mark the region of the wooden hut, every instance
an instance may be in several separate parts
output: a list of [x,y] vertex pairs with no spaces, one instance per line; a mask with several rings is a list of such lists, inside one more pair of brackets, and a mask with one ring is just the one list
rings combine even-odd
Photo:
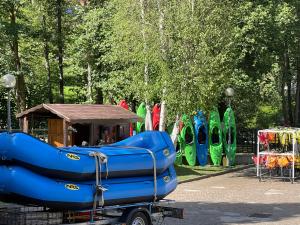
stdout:
[[28,133],[30,132],[30,127],[34,120],[47,120],[48,143],[57,147],[75,145],[79,146],[85,143],[91,146],[101,143],[112,143],[129,136],[129,123],[133,123],[137,122],[139,118],[136,114],[116,105],[78,104],[41,104],[25,111],[17,115],[17,117],[20,121],[23,132]]

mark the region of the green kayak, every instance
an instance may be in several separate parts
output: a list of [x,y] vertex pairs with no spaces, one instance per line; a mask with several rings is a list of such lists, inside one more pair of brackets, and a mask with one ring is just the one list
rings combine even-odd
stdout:
[[187,162],[190,166],[195,166],[196,162],[196,147],[195,136],[194,127],[192,121],[189,116],[185,115],[182,116],[182,121],[184,125],[180,133],[181,139],[180,144],[181,142],[181,150],[184,155]]
[[[236,126],[234,112],[230,107],[225,111],[224,115],[224,119],[223,142],[224,147],[226,155],[228,160],[229,166],[234,166],[235,164],[235,160],[237,144],[236,139]],[[231,137],[229,140],[229,127],[231,132]],[[229,141],[230,139],[230,143],[229,145]]]
[[222,153],[223,149],[222,140],[222,134],[220,118],[218,110],[215,110],[210,112],[209,123],[209,148],[210,156],[212,161],[215,166],[220,166],[222,159]]
[[143,122],[137,122],[136,128],[136,132],[139,133],[143,132],[144,130],[145,132],[145,123],[146,111],[146,107],[145,103],[141,103],[138,108],[137,111],[137,115],[143,119]]

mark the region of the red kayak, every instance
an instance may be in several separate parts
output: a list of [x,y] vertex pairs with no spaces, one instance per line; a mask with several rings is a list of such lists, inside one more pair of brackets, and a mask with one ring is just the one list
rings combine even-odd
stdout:
[[[119,103],[119,107],[120,106],[125,109],[128,110],[129,110],[129,107],[126,101],[125,100],[121,100]],[[129,124],[130,128],[130,136],[133,136],[133,128],[132,123]]]
[[161,104],[155,104],[152,111],[152,116],[153,130],[159,130],[160,113],[161,110],[160,105]]

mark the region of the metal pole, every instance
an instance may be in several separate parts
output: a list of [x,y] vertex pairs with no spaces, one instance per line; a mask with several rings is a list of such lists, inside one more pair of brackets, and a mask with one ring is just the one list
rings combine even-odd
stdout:
[[228,165],[231,166],[231,158],[230,160],[231,153],[230,155],[231,149],[231,123],[230,125],[231,119],[231,98],[229,98],[229,116],[228,120],[229,130],[229,134],[228,147],[229,145],[228,152],[229,158],[227,159],[228,161]]
[[256,164],[257,172],[257,178],[258,176],[260,180],[261,177],[260,176],[260,146],[259,139],[260,131],[258,131],[257,134],[257,163],[256,161],[257,165]]
[[294,183],[295,175],[295,148],[296,142],[295,138],[296,140],[296,135],[295,130],[292,134],[293,140],[292,139],[293,147],[293,154],[292,169],[292,183]]
[[10,105],[11,99],[11,89],[9,89],[8,92],[7,108],[7,129],[9,133],[12,131],[11,124],[11,103]]

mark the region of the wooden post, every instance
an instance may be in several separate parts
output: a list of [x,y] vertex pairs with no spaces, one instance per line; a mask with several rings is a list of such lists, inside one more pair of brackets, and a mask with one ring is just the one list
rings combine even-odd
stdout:
[[95,139],[95,126],[92,122],[90,125],[90,130],[89,145],[91,146],[95,145],[96,140]]
[[22,130],[24,133],[28,133],[28,118],[29,117],[25,116],[23,118]]
[[67,147],[68,143],[68,123],[64,118],[63,121],[63,143],[64,147]]

